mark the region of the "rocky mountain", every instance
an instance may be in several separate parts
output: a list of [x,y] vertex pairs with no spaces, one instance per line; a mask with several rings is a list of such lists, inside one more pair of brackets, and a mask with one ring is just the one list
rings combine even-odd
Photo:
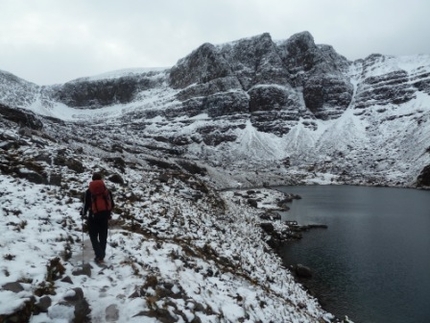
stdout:
[[33,111],[37,116],[53,117],[71,127],[84,124],[93,129],[105,123],[111,143],[126,150],[138,142],[149,149],[156,148],[177,157],[197,159],[211,166],[223,169],[240,184],[249,185],[296,183],[311,181],[378,185],[413,186],[428,186],[429,182],[426,166],[430,164],[428,140],[429,136],[430,55],[396,57],[377,54],[353,62],[338,54],[330,45],[316,45],[310,32],[303,32],[281,41],[274,41],[268,33],[219,45],[204,44],[182,59],[173,67],[163,70],[129,70],[82,78],[62,84],[41,87],[18,78],[6,72],[0,73],[0,102],[5,106]]
[[[276,213],[292,200],[270,189],[250,190],[251,186],[310,183],[336,183],[422,187],[430,187],[430,120],[430,55],[395,57],[377,54],[352,62],[340,55],[329,45],[316,45],[311,34],[304,32],[276,42],[267,34],[218,45],[204,44],[168,69],[118,71],[49,86],[39,86],[0,70],[0,249],[3,261],[0,273],[0,321],[37,322],[140,322],[144,320],[166,322],[321,322],[340,321],[321,307],[293,278],[273,251],[282,240],[293,236],[288,226],[276,220]],[[89,264],[91,252],[79,212],[81,194],[94,170],[102,172],[115,196],[117,204],[111,226],[109,247],[111,266],[101,269]],[[236,191],[220,189],[233,187],[249,188]]]

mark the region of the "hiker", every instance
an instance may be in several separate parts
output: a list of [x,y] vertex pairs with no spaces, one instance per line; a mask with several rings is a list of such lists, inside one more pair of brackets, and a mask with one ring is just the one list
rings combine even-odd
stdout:
[[[95,255],[95,261],[98,265],[104,263],[108,232],[108,222],[111,218],[111,212],[114,206],[114,202],[112,197],[112,193],[107,189],[103,181],[100,173],[94,173],[88,189],[86,191],[83,198],[83,207],[81,215],[83,219],[87,219],[89,234],[91,242]],[[89,213],[87,218],[87,212]]]

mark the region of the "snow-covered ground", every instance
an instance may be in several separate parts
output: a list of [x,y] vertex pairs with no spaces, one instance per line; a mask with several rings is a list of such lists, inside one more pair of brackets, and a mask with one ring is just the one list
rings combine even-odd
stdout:
[[[0,276],[0,318],[18,311],[27,303],[37,304],[47,295],[52,302],[47,311],[31,316],[30,323],[55,322],[72,322],[75,310],[66,300],[76,296],[77,288],[81,289],[91,309],[90,322],[326,322],[335,318],[321,308],[317,300],[307,294],[264,241],[264,237],[259,226],[261,212],[274,206],[282,194],[271,190],[262,190],[258,209],[252,208],[231,191],[216,192],[204,180],[184,172],[160,170],[143,163],[128,163],[122,173],[105,159],[83,155],[72,149],[39,137],[24,138],[19,148],[6,150],[0,162],[4,164],[12,160],[19,168],[19,174],[32,173],[36,169],[52,175],[60,172],[62,176],[61,186],[35,184],[11,175],[0,174],[0,254],[2,258]],[[80,193],[84,191],[94,170],[103,170],[107,177],[119,173],[126,184],[122,185],[106,181],[113,192],[117,204],[110,227],[106,269],[96,266],[92,260],[93,254],[79,214]],[[85,170],[82,174],[67,167],[44,161],[39,156],[55,156],[59,153],[71,160],[80,160]],[[9,283],[19,283],[23,290],[13,292],[7,287]],[[13,129],[7,131],[8,138],[20,138]],[[57,257],[64,270],[51,266]],[[79,272],[90,263],[90,273]]]

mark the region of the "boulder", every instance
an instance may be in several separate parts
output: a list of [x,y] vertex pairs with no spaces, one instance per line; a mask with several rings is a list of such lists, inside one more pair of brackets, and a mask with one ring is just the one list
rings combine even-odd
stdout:
[[248,199],[247,201],[249,205],[255,208],[258,208],[258,204],[257,200],[253,199]]
[[64,297],[64,301],[58,304],[65,306],[69,308],[73,308],[74,319],[73,322],[76,323],[86,323],[90,322],[89,314],[91,313],[90,307],[84,296],[84,294],[81,288],[74,288],[67,293]]
[[115,167],[119,169],[120,171],[124,173],[125,171],[126,164],[123,158],[119,157],[111,157],[109,158],[105,158],[106,161],[113,164],[114,166]]
[[260,224],[260,226],[263,230],[265,232],[270,235],[271,234],[274,232],[274,227],[272,223],[268,222],[264,222]]
[[[430,187],[430,165],[426,165],[421,171],[417,178],[416,182],[416,186],[419,187]],[[430,149],[427,150],[430,151]]]
[[0,322],[10,323],[19,322],[19,323],[24,322],[29,322],[33,314],[33,310],[35,305],[35,299],[36,298],[32,297],[30,298],[25,300],[24,299],[22,304],[17,309],[16,308],[12,314],[8,314],[6,315],[0,314]]
[[110,181],[114,183],[121,184],[119,185],[123,185],[125,184],[123,179],[119,174],[115,174],[111,176],[107,179]]
[[2,289],[5,290],[11,291],[15,293],[18,293],[24,290],[23,286],[18,282],[9,282],[11,283],[7,283],[1,286]]
[[45,313],[48,312],[48,308],[51,306],[52,302],[51,298],[49,296],[45,295],[46,296],[41,297],[35,305],[36,311],[34,312],[38,313],[43,312]]
[[308,278],[312,277],[312,270],[308,267],[301,264],[297,264],[295,267],[295,272],[298,277],[304,278]]
[[61,173],[59,174],[51,174],[49,177],[49,185],[57,186],[61,186],[62,182],[62,175]]
[[277,220],[281,220],[281,215],[279,213],[271,211],[268,211],[260,215],[260,219],[265,220],[270,220],[272,221]]
[[53,161],[55,165],[61,166],[65,166],[74,171],[77,173],[81,173],[85,172],[85,168],[81,162],[79,161],[59,153],[54,159]]
[[73,270],[72,273],[73,276],[85,275],[89,277],[91,277],[91,268],[92,268],[90,264],[87,263],[82,266]]
[[110,304],[105,310],[105,316],[106,322],[117,322],[119,318],[119,310],[117,305],[115,304]]

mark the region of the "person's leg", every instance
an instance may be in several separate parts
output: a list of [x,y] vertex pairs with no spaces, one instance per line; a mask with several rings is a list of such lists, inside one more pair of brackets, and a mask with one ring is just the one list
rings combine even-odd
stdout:
[[102,253],[100,244],[99,240],[100,230],[98,221],[94,221],[96,220],[94,219],[88,221],[89,229],[89,234],[92,246],[95,254],[95,258],[98,259],[103,259],[102,257]]
[[99,235],[100,255],[100,259],[102,259],[103,260],[106,254],[106,250],[108,231],[108,217],[106,217],[104,215],[99,224]]

